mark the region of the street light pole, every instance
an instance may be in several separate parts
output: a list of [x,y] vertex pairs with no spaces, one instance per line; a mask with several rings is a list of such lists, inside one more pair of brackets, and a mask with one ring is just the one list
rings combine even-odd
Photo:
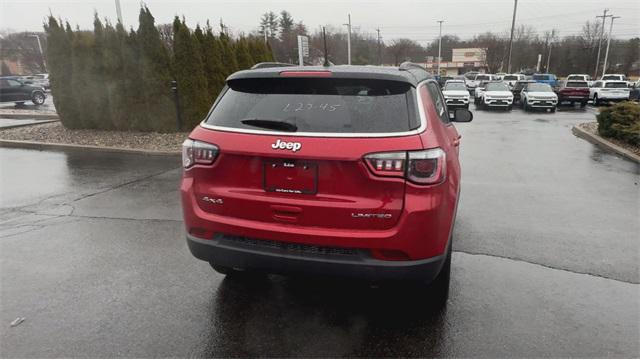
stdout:
[[378,65],[380,66],[382,65],[381,48],[381,43],[380,28],[378,28],[376,29],[377,33],[377,41],[378,59]]
[[351,22],[351,18],[349,13],[348,15],[348,23],[342,25],[348,26],[347,27],[348,31],[347,44],[347,48],[348,54],[347,52],[348,60],[348,65],[351,65],[351,27],[352,29]]
[[37,39],[38,49],[39,47],[39,52],[41,56],[41,59],[44,72],[46,73],[47,71],[46,65],[45,58],[41,44],[41,42],[39,36],[40,35],[34,34],[28,36],[30,37],[34,37]]
[[518,0],[514,0],[514,7],[512,21],[511,31],[509,44],[508,59],[507,73],[511,73],[511,69],[512,49],[515,23],[517,7]]
[[604,34],[604,31],[605,21],[607,17],[611,17],[611,15],[607,15],[607,12],[610,10],[605,8],[602,16],[596,16],[596,18],[598,18],[602,17],[602,24],[600,36],[598,44],[598,48],[597,57],[595,65],[594,76],[594,80],[597,79],[598,70],[600,57],[602,38]]
[[620,16],[612,16],[611,19],[609,34],[607,41],[607,45],[605,55],[602,73],[603,77],[604,76],[606,72],[607,66],[608,57],[610,44],[612,33],[613,23],[615,19],[620,18]]
[[437,75],[440,76],[441,58],[441,50],[442,30],[442,24],[444,21],[445,20],[441,20],[437,21],[439,24],[440,29],[439,34],[439,39],[438,54],[437,71]]

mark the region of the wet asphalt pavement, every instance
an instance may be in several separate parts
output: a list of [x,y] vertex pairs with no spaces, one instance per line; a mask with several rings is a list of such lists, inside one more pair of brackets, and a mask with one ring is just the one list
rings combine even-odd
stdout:
[[[450,301],[442,312],[425,308],[425,297],[410,288],[372,287],[367,284],[326,279],[272,276],[250,281],[226,279],[190,255],[184,240],[178,196],[179,159],[81,151],[51,152],[0,148],[0,357],[125,357],[366,356],[522,356],[636,357],[640,351],[640,282],[639,165],[605,152],[571,134],[571,125],[593,119],[592,109],[526,114],[516,108],[512,113],[476,111],[473,123],[456,125],[462,134],[463,188],[455,232]],[[13,328],[8,324],[19,316],[27,320]]]

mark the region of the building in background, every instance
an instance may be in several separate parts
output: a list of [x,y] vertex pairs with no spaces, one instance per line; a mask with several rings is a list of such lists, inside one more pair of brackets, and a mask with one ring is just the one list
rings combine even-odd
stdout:
[[[487,72],[486,57],[486,49],[482,48],[459,48],[455,49],[452,49],[452,61],[440,62],[440,71],[442,76],[451,76],[460,75],[470,71]],[[427,57],[425,66],[427,70],[436,74],[438,65],[436,57]]]

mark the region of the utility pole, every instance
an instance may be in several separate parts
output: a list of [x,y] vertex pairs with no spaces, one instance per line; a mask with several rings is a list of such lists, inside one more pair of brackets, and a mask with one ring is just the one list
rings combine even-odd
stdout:
[[604,31],[605,21],[607,17],[611,17],[611,15],[607,15],[608,10],[610,9],[604,9],[603,14],[602,16],[596,16],[596,18],[598,18],[602,17],[602,24],[600,38],[599,37],[597,56],[594,74],[594,80],[598,79],[597,78],[599,64],[601,48],[602,38],[604,34]]
[[511,69],[512,49],[515,23],[517,7],[518,0],[514,0],[514,7],[512,21],[511,31],[509,45],[508,56],[508,60],[507,73],[511,73]]
[[41,44],[41,42],[38,34],[32,34],[27,36],[31,37],[35,37],[37,40],[37,42],[42,63],[44,72],[46,73],[47,72],[46,61],[45,63],[45,58]]
[[378,65],[380,66],[382,65],[381,50],[381,43],[380,28],[378,28],[376,29],[377,33],[377,40],[378,58]]
[[347,27],[348,31],[347,44],[347,48],[348,54],[347,52],[348,60],[348,65],[351,65],[351,27],[352,29],[351,22],[351,18],[349,13],[348,15],[348,23],[342,25],[348,26]]
[[548,54],[546,68],[546,73],[550,73],[550,61],[552,45],[552,40],[549,44],[548,49]]
[[124,25],[122,17],[121,9],[120,0],[115,0],[116,10],[118,21],[124,28]]
[[442,28],[442,24],[444,21],[445,20],[441,20],[437,21],[439,24],[440,29],[439,32],[439,41],[438,54],[437,71],[437,75],[440,76],[441,58],[441,52]]
[[615,19],[620,18],[620,16],[612,16],[611,19],[609,34],[607,41],[607,45],[605,55],[602,73],[603,77],[605,75],[607,67],[608,56],[610,44],[612,33],[613,23]]

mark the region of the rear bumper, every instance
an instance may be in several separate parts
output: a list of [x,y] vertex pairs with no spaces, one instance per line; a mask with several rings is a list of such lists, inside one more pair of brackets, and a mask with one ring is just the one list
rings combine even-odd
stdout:
[[293,244],[240,237],[222,235],[220,234],[209,240],[197,238],[187,234],[187,243],[192,254],[197,258],[217,265],[245,270],[284,274],[301,273],[345,277],[377,281],[396,281],[401,280],[430,282],[438,275],[446,259],[446,250],[442,255],[426,259],[410,261],[386,261],[373,258],[365,250],[354,250],[335,253],[326,248],[318,247],[307,248]]

